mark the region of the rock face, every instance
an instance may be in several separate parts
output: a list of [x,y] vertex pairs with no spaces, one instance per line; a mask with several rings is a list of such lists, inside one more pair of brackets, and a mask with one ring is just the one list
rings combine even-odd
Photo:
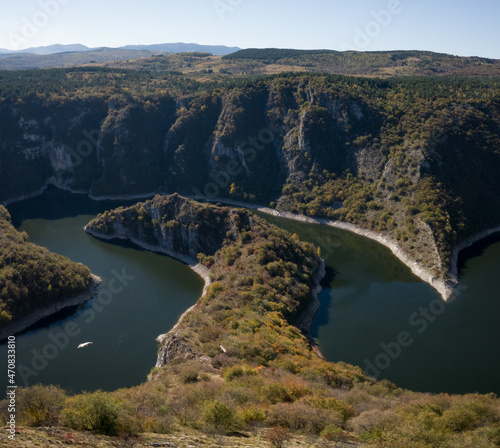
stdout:
[[[469,92],[445,101],[442,94],[431,89],[429,102],[419,86],[370,83],[306,76],[280,78],[185,95],[164,93],[125,95],[91,94],[48,101],[27,99],[22,102],[11,99],[0,102],[0,203],[34,194],[49,184],[74,191],[87,193],[94,198],[151,196],[156,193],[177,191],[186,195],[227,198],[253,203],[275,203],[278,210],[336,219],[381,232],[433,278],[446,283],[452,262],[453,247],[473,235],[498,225],[500,221],[500,179],[497,174],[500,167],[500,108],[490,85],[479,99]],[[334,210],[335,203],[344,206]]]
[[201,253],[211,256],[220,248],[227,237],[226,233],[231,230],[231,217],[234,212],[227,208],[220,208],[210,205],[197,203],[177,195],[163,196],[157,195],[154,199],[131,207],[117,209],[99,216],[85,227],[85,231],[95,236],[103,238],[117,238],[128,239],[141,245],[173,256],[192,265],[197,263],[197,256]]

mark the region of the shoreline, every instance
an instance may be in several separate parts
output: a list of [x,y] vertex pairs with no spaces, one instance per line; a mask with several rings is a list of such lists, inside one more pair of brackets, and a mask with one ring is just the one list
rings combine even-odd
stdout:
[[404,264],[418,277],[436,290],[445,302],[449,300],[452,295],[455,288],[458,284],[458,281],[448,281],[435,277],[415,261],[411,260],[397,243],[386,236],[350,223],[335,221],[324,218],[315,218],[284,211],[280,211],[256,204],[251,204],[243,202],[220,198],[211,199],[193,196],[192,198],[198,200],[203,200],[210,203],[217,202],[224,203],[233,206],[253,209],[272,216],[284,218],[304,223],[324,225],[348,231],[375,241],[386,247]]
[[[165,254],[186,264],[197,274],[204,280],[204,287],[202,293],[194,305],[188,308],[179,318],[174,326],[167,332],[158,336],[156,340],[160,347],[157,362],[155,367],[160,367],[164,365],[160,359],[165,357],[162,353],[162,347],[167,339],[174,337],[184,319],[193,311],[199,300],[205,296],[211,283],[211,271],[206,267],[192,258],[188,256],[171,251],[160,246],[149,244],[141,241],[136,238],[123,236],[115,233],[112,235],[104,235],[85,226],[84,231],[93,237],[106,240],[111,240],[116,239],[129,241],[146,250],[159,253]],[[308,305],[305,310],[301,313],[293,324],[307,337],[314,353],[322,359],[325,359],[317,343],[310,335],[310,331],[315,317],[320,307],[320,303],[318,296],[322,289],[320,284],[326,273],[326,264],[322,258],[315,275],[313,288],[311,288],[312,300]]]
[[179,318],[174,326],[168,331],[157,336],[156,341],[159,346],[157,361],[154,367],[160,367],[163,365],[160,359],[164,357],[162,349],[166,340],[175,335],[184,320],[194,309],[199,300],[205,296],[211,283],[211,273],[209,269],[191,257],[171,251],[160,246],[155,246],[141,241],[132,237],[126,237],[118,234],[108,235],[104,235],[92,230],[85,226],[84,231],[93,237],[106,240],[111,240],[116,239],[129,241],[146,250],[163,254],[182,262],[188,265],[204,282],[202,293],[194,305],[188,308]]
[[146,250],[153,252],[161,253],[182,262],[186,264],[203,279],[204,283],[203,292],[201,298],[205,295],[211,283],[210,274],[210,270],[193,258],[189,256],[171,251],[160,246],[155,246],[141,241],[133,237],[127,237],[116,234],[110,235],[105,235],[90,229],[86,226],[82,229],[90,235],[100,239],[109,240],[117,239],[129,241]]
[[[494,234],[500,232],[500,226],[496,226],[470,236],[452,248],[452,256],[448,271],[449,279],[436,277],[426,269],[421,267],[418,262],[411,259],[395,241],[386,236],[350,223],[335,221],[324,218],[314,218],[288,212],[279,211],[262,205],[237,201],[226,198],[209,198],[198,195],[182,195],[188,198],[209,203],[219,203],[231,206],[256,210],[269,215],[306,223],[325,225],[348,231],[375,241],[386,247],[418,277],[436,290],[446,303],[450,299],[459,283],[457,278],[458,264],[458,258],[461,251]],[[8,199],[1,202],[5,207],[12,203],[36,197],[44,193],[49,185],[76,194],[85,194],[94,201],[148,199],[153,197],[157,194],[164,195],[170,194],[163,192],[152,192],[148,194],[130,195],[120,195],[94,196],[89,192],[73,190],[50,180],[43,187],[34,193]],[[170,255],[176,259],[176,255]],[[191,267],[191,262],[187,262]]]
[[92,278],[91,283],[86,291],[57,303],[52,304],[35,311],[28,315],[0,330],[0,343],[2,343],[10,336],[16,335],[21,332],[29,328],[41,320],[54,314],[64,309],[74,307],[82,304],[94,298],[97,294],[97,290],[102,281],[103,280],[99,277],[92,274]]
[[311,337],[310,331],[315,317],[320,308],[321,304],[318,297],[322,290],[321,282],[326,274],[326,266],[325,262],[321,257],[321,261],[315,274],[314,279],[314,284],[311,290],[312,300],[305,310],[301,313],[294,324],[307,338],[314,353],[321,359],[325,360],[318,343]]
[[325,225],[354,233],[365,237],[375,241],[390,249],[394,256],[395,256],[412,271],[412,273],[435,289],[440,295],[443,301],[448,302],[453,295],[457,286],[459,285],[458,276],[458,260],[460,252],[468,248],[482,240],[496,233],[500,233],[500,226],[493,227],[470,236],[458,244],[453,247],[451,260],[448,272],[450,280],[442,278],[437,278],[425,269],[420,266],[416,261],[410,259],[399,245],[389,237],[351,223],[330,220],[325,218],[314,218],[289,212],[276,210],[265,206],[222,198],[215,198],[211,199],[200,196],[189,196],[193,199],[211,203],[217,202],[237,207],[242,207],[259,211],[269,215],[293,220],[310,224],[314,224]]

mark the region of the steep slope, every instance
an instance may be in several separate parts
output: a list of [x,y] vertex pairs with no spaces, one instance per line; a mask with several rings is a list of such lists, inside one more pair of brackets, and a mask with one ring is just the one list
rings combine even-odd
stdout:
[[500,223],[500,96],[500,83],[494,79],[413,79],[384,81],[327,76],[286,75],[222,85],[201,85],[180,77],[107,70],[72,70],[24,74],[25,81],[41,75],[40,88],[4,72],[0,108],[0,202],[33,193],[50,183],[65,188],[89,193],[93,197],[150,195],[158,191],[267,204],[284,211],[347,222],[384,235],[431,277],[454,285],[453,248],[470,237]]

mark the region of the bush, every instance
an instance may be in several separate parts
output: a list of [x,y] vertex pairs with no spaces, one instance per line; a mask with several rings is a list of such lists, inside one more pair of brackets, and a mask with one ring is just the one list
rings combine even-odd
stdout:
[[247,425],[258,422],[262,422],[266,420],[266,415],[265,410],[252,405],[250,406],[245,406],[239,413],[239,417],[243,423]]
[[234,410],[224,403],[217,400],[212,401],[207,403],[203,410],[203,418],[205,423],[209,428],[214,429],[218,431],[222,430],[229,431],[232,427],[234,423]]
[[66,396],[64,391],[58,386],[50,386],[37,385],[30,387],[17,390],[17,407],[20,417],[20,421],[25,425],[34,427],[56,425],[59,423],[60,413],[63,407]]
[[398,417],[393,411],[372,410],[363,413],[349,421],[350,428],[358,435],[371,432],[385,428],[398,420]]
[[278,383],[271,383],[265,387],[263,391],[268,400],[273,404],[293,401],[289,394],[286,388],[282,384]]
[[116,435],[122,432],[127,432],[134,433],[136,431],[128,413],[120,400],[119,400],[110,393],[99,391],[92,393],[84,393],[68,399],[63,412],[64,424],[76,430],[87,430],[96,432],[107,435]]
[[192,366],[185,366],[180,370],[179,375],[180,379],[183,384],[188,384],[197,382],[198,378],[198,369]]
[[272,426],[278,426],[290,429],[295,431],[297,430],[304,431],[315,434],[319,434],[326,426],[331,425],[340,426],[344,423],[342,417],[337,413],[311,407],[304,403],[297,402],[289,404],[278,404],[270,408],[267,423]]
[[468,400],[466,401],[461,401],[453,405],[451,408],[444,411],[441,422],[445,428],[458,432],[474,429],[487,423],[490,423],[499,418],[488,405],[488,404],[479,400]]

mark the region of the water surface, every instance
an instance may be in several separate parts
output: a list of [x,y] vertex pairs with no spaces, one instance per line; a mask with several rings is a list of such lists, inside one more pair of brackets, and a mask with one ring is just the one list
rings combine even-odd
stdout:
[[[18,229],[26,231],[31,241],[86,265],[104,281],[99,290],[110,292],[102,293],[102,306],[97,306],[94,299],[76,311],[50,319],[36,329],[17,337],[18,384],[23,385],[22,371],[28,383],[58,384],[67,389],[74,391],[103,389],[109,390],[136,385],[144,381],[156,361],[157,345],[154,338],[170,329],[185,310],[196,302],[203,288],[203,280],[186,265],[169,257],[143,250],[129,243],[114,244],[96,239],[83,231],[83,227],[99,212],[125,204],[122,202],[95,202],[86,197],[50,189],[43,196],[11,205],[9,210]],[[78,335],[65,338],[64,327],[69,322],[75,322]],[[77,350],[77,344],[93,341],[92,346]],[[0,359],[6,359],[6,346],[0,347]],[[54,357],[45,364],[39,354]],[[6,381],[3,374],[0,381]]]
[[[498,274],[500,270],[500,241],[498,237],[487,240],[467,251],[460,264],[460,276],[461,288],[454,302],[444,305],[436,291],[417,277],[386,248],[369,239],[335,228],[261,215],[271,222],[300,235],[302,239],[321,247],[322,255],[326,262],[329,274],[320,297],[321,307],[311,330],[328,361],[342,361],[363,367],[370,375],[389,379],[401,387],[427,392],[467,393],[471,392],[500,393],[500,291],[498,287]],[[402,333],[408,337],[403,340],[407,346],[398,348],[395,344]]]

